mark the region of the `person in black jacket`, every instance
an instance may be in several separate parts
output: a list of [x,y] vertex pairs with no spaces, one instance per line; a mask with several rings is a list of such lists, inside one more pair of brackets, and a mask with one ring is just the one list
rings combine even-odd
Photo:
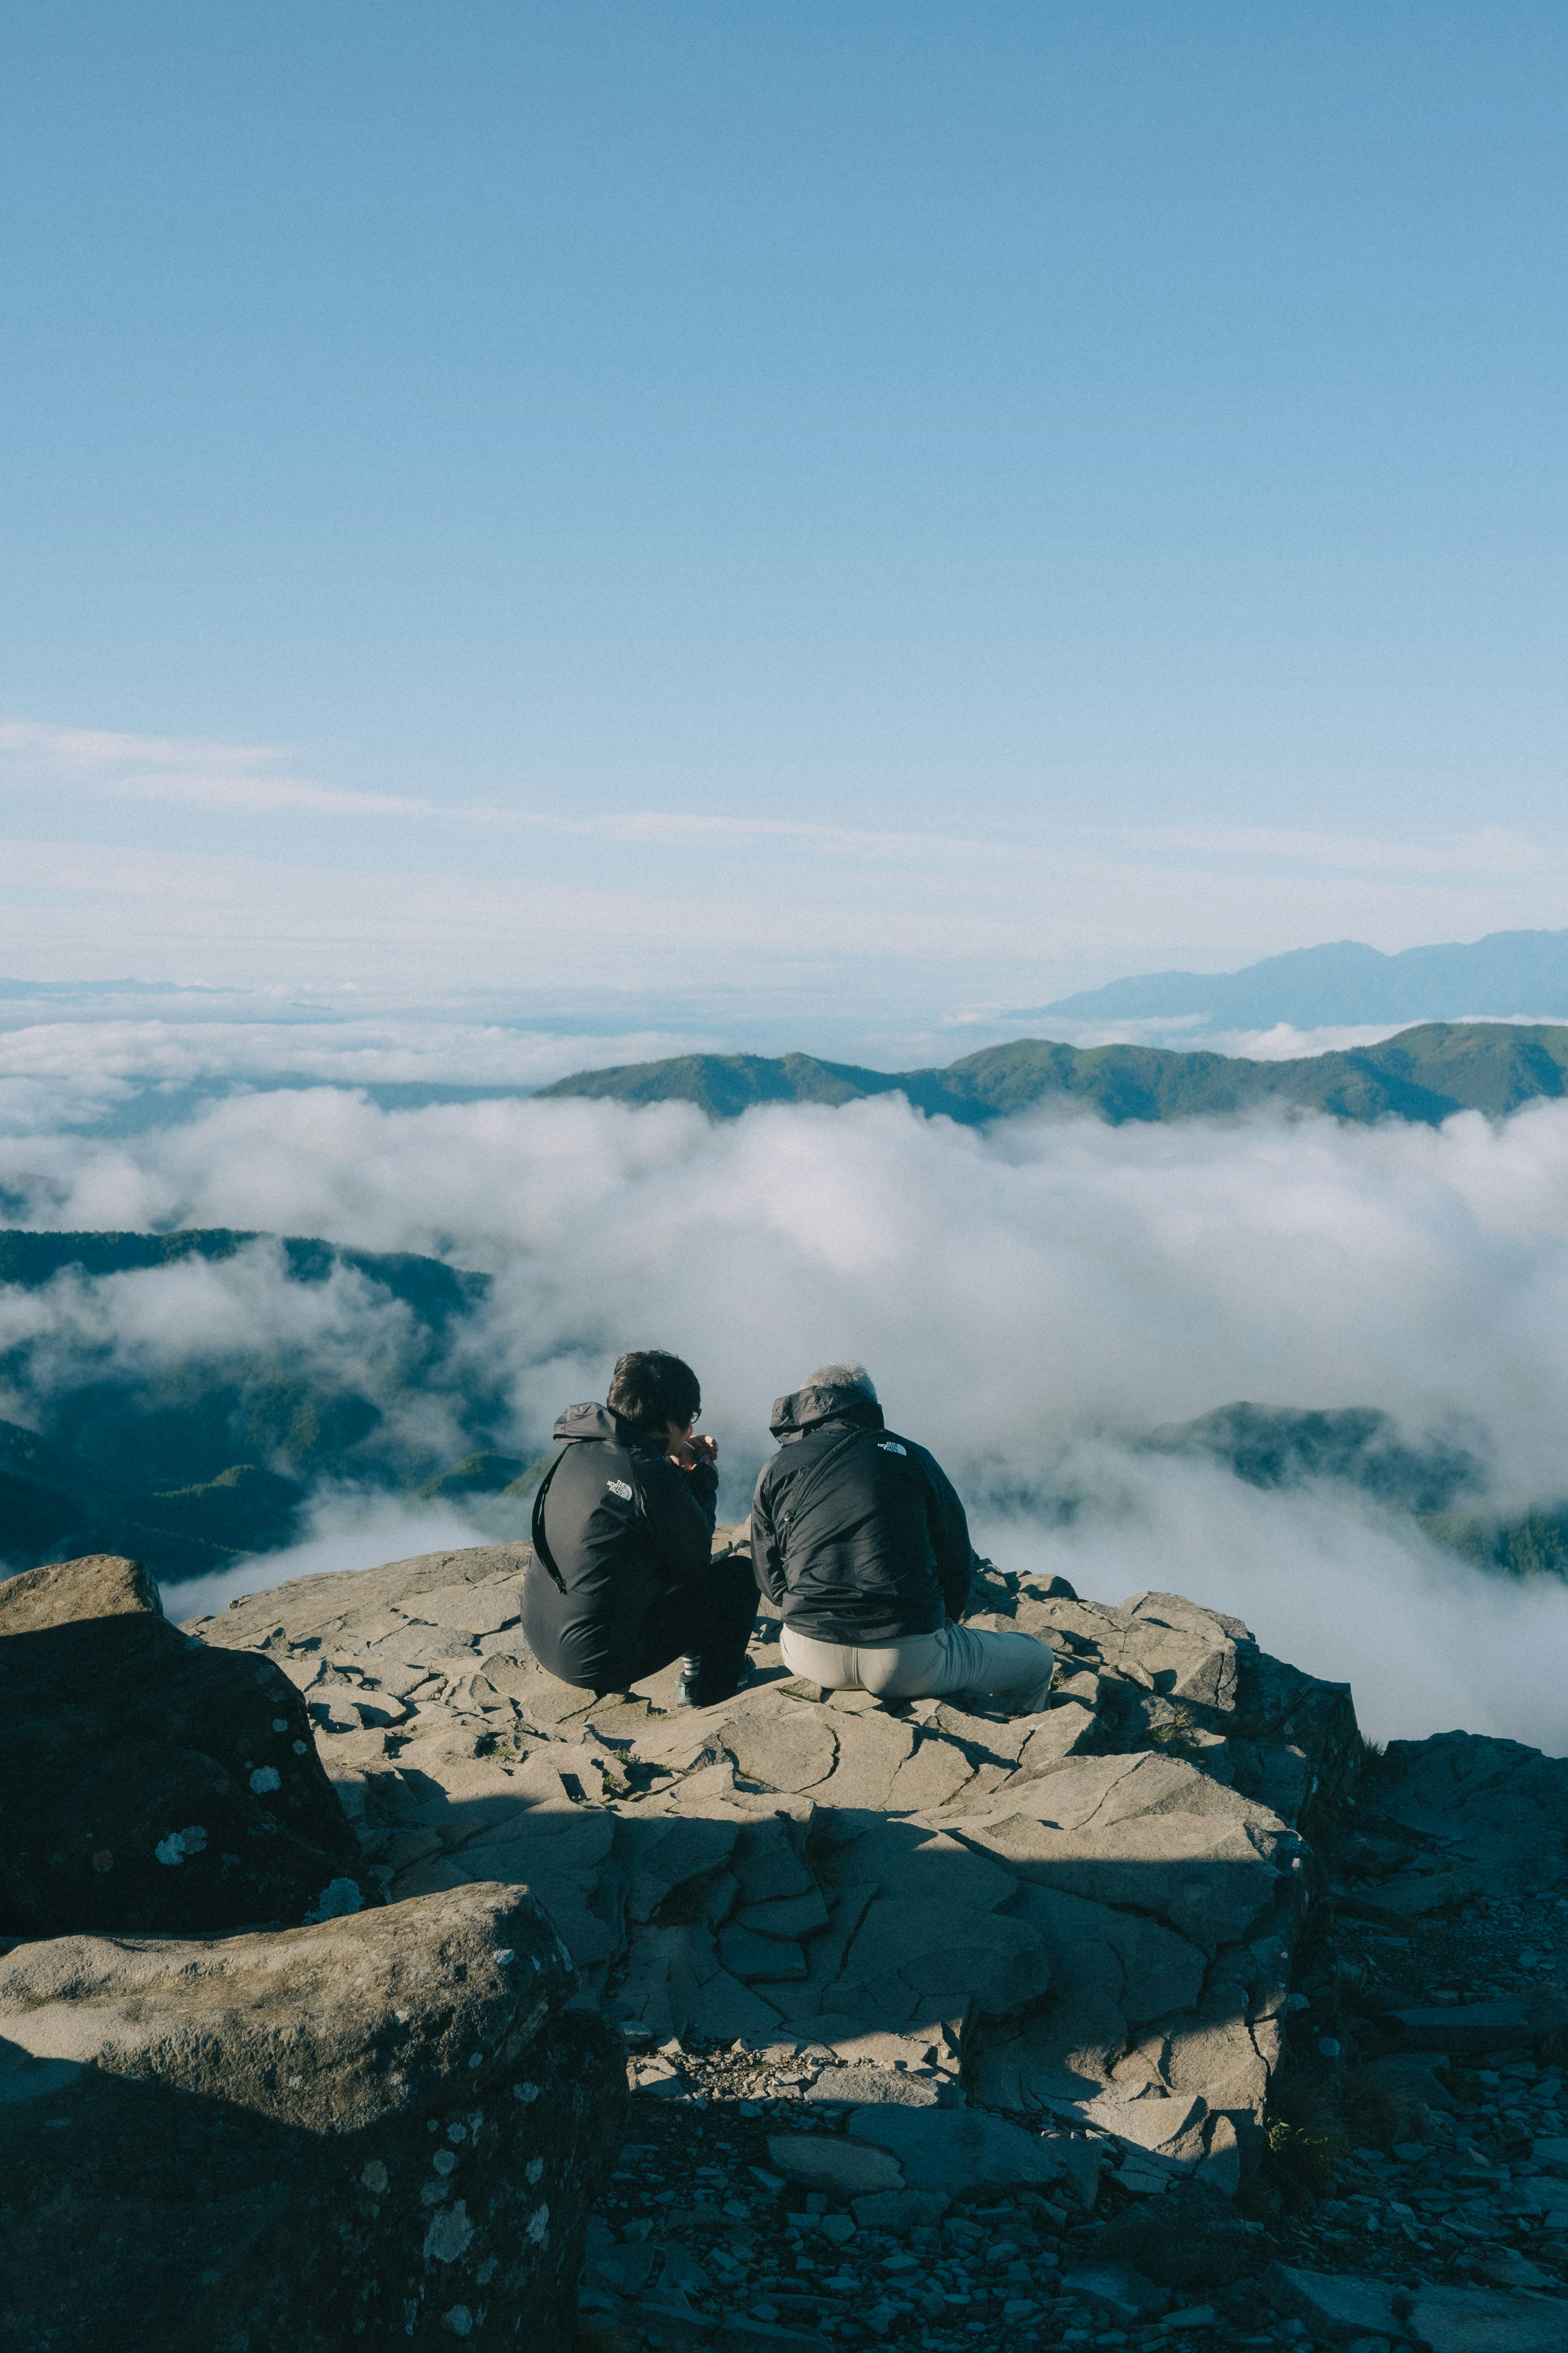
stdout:
[[759,1588],[780,1612],[783,1656],[790,1671],[828,1688],[860,1688],[886,1699],[901,1699],[959,1692],[1012,1695],[1020,1713],[1046,1707],[1055,1662],[1049,1646],[1026,1634],[966,1628],[960,1623],[969,1592],[973,1557],[963,1505],[932,1454],[911,1440],[888,1430],[870,1376],[858,1364],[819,1367],[801,1388],[774,1401],[770,1427],[781,1448],[759,1476],[752,1506],[752,1565]]
[[523,1579],[522,1626],[532,1654],[551,1674],[597,1694],[625,1690],[681,1656],[680,1704],[707,1705],[731,1696],[742,1676],[758,1598],[744,1560],[710,1562],[717,1485],[716,1441],[691,1436],[700,1404],[700,1386],[689,1366],[666,1351],[647,1350],[626,1354],[616,1362],[605,1405],[585,1402],[562,1413],[552,1434],[563,1448],[535,1496],[532,1522],[533,1555]]

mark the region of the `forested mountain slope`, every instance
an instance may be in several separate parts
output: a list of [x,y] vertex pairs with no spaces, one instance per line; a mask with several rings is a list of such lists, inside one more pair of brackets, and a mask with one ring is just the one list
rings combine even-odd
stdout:
[[1268,1106],[1365,1122],[1392,1117],[1434,1124],[1467,1108],[1499,1117],[1536,1098],[1562,1096],[1568,1088],[1568,1027],[1479,1023],[1427,1023],[1371,1047],[1288,1060],[1261,1060],[1121,1044],[1084,1050],[1031,1038],[984,1050],[942,1068],[889,1073],[792,1054],[782,1057],[698,1054],[574,1074],[540,1091],[540,1098],[584,1097],[637,1104],[689,1102],[717,1119],[736,1116],[755,1105],[782,1103],[838,1104],[882,1094],[901,1093],[920,1111],[973,1125],[1049,1103],[1082,1107],[1113,1124],[1235,1114]]

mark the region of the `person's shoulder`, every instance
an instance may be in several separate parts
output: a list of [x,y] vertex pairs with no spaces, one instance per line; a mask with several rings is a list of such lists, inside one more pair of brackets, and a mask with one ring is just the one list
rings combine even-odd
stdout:
[[930,1476],[945,1481],[946,1475],[933,1453],[927,1448],[910,1437],[891,1430],[885,1430],[877,1435],[875,1442],[879,1450],[890,1456],[904,1461]]
[[933,1459],[918,1442],[893,1430],[885,1428],[874,1433],[868,1433],[868,1440],[877,1451],[894,1457],[917,1461],[930,1461]]
[[778,1482],[779,1473],[787,1464],[788,1458],[794,1450],[790,1448],[782,1448],[765,1461],[759,1471],[753,1488],[753,1506],[764,1503]]

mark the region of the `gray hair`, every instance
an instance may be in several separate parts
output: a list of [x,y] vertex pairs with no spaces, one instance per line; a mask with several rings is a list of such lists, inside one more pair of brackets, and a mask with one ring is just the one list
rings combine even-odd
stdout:
[[809,1375],[803,1388],[846,1393],[869,1403],[879,1402],[877,1393],[872,1378],[865,1366],[858,1363],[831,1363],[820,1366]]

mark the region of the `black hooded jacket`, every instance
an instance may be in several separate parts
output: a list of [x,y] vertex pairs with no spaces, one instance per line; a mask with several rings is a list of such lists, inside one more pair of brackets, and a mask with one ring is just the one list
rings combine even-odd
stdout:
[[963,1505],[930,1451],[885,1428],[881,1409],[848,1391],[808,1387],[775,1401],[770,1427],[781,1448],[758,1478],[752,1510],[752,1559],[759,1588],[799,1635],[869,1648],[935,1631],[949,1619],[960,1619],[967,1600],[973,1558]]
[[717,1488],[715,1467],[701,1461],[689,1473],[679,1471],[656,1442],[603,1405],[591,1402],[571,1407],[559,1418],[552,1435],[565,1449],[551,1472],[535,1519],[562,1582],[556,1585],[536,1546],[522,1586],[522,1626],[530,1649],[545,1670],[577,1686],[608,1688],[616,1661],[633,1651],[637,1631],[651,1608],[672,1588],[704,1575],[710,1567]]

